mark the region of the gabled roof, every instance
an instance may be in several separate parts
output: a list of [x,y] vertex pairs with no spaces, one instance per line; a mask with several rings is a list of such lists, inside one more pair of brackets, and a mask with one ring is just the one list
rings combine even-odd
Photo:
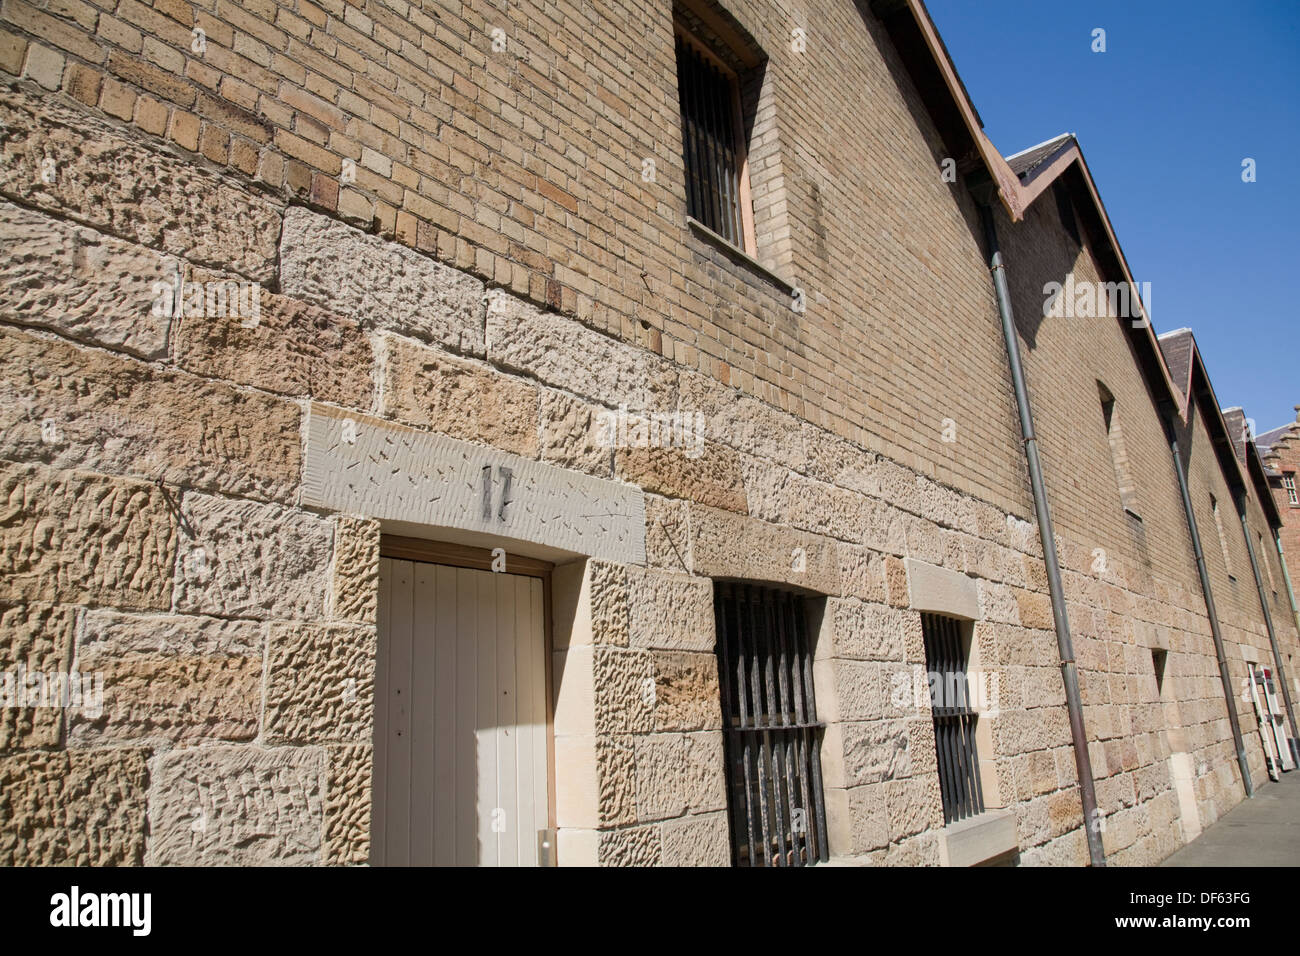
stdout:
[[[871,8],[885,27],[947,147],[964,175],[985,172],[1013,223],[1022,219],[1031,204],[1057,180],[1064,180],[1092,236],[1096,237],[1093,251],[1105,281],[1123,282],[1136,291],[1136,285],[1074,133],[1062,134],[1005,159],[995,149],[922,0],[871,0]],[[1137,301],[1142,322],[1119,319],[1128,332],[1142,370],[1158,400],[1169,399],[1181,407],[1181,400],[1169,374],[1144,305]]]
[[1271,527],[1281,527],[1281,517],[1268,485],[1266,470],[1254,444],[1245,440],[1246,420],[1241,408],[1222,409],[1215,394],[1193,333],[1190,329],[1185,328],[1160,335],[1159,344],[1171,366],[1176,363],[1187,372],[1174,378],[1183,392],[1183,421],[1191,423],[1193,404],[1201,412],[1224,477],[1233,493],[1246,492],[1252,487]]

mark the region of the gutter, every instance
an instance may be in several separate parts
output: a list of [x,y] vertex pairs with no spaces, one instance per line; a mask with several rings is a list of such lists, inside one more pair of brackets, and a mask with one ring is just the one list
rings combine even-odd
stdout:
[[977,196],[988,247],[989,261],[1015,393],[1047,575],[1070,726],[1091,866],[1106,866],[1101,834],[1101,824],[1083,719],[1081,699],[1052,520],[1042,470],[1008,287],[992,209],[988,202],[992,183],[977,187],[982,196]]
[[1300,736],[1296,730],[1296,724],[1289,690],[1286,683],[1281,656],[1261,574],[1247,518],[1246,495],[1244,491],[1239,491],[1236,495],[1236,504],[1244,535],[1255,581],[1273,654],[1278,681],[1282,688],[1283,696],[1292,732],[1292,737],[1290,745],[1294,755],[1297,746],[1295,737]]
[[1162,417],[1171,451],[1206,608],[1211,628],[1225,701],[1240,773],[1247,797],[1253,797],[1253,785],[1248,768],[1244,744],[1236,708],[1235,696],[1228,667],[1221,630],[1185,472],[1174,422],[1175,411],[1167,403],[1162,409]]

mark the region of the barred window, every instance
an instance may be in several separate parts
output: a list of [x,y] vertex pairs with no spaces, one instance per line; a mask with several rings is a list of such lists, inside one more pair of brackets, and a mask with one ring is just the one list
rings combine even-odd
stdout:
[[686,179],[688,214],[737,248],[753,255],[755,244],[744,129],[738,77],[735,72],[690,33],[679,27],[676,36],[676,57]]
[[829,859],[819,752],[824,725],[817,720],[812,668],[813,656],[803,597],[764,587],[720,582],[715,585],[715,610],[733,864],[740,866],[801,866]]
[[929,674],[935,741],[945,823],[952,823],[984,811],[975,732],[977,716],[973,710],[967,677],[968,646],[961,621],[935,614],[922,614],[922,621],[927,667]]

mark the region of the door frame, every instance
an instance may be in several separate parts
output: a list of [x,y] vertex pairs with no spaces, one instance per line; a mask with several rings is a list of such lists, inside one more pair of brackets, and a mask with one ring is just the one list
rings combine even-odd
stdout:
[[[543,603],[544,663],[547,779],[547,823],[550,830],[555,831],[557,826],[556,798],[554,714],[552,606],[551,582],[554,565],[549,562],[520,555],[508,555],[506,571],[500,573],[539,578],[542,582]],[[487,571],[492,571],[493,550],[413,537],[381,533],[379,557]]]

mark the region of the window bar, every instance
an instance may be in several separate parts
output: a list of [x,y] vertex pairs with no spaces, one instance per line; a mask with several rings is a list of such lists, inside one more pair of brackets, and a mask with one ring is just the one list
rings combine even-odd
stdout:
[[750,586],[745,586],[743,596],[745,611],[751,636],[750,675],[750,691],[754,717],[751,731],[757,756],[757,786],[761,824],[762,848],[759,866],[770,866],[770,856],[772,841],[771,810],[768,789],[770,770],[766,757],[766,751],[760,730],[762,709],[760,665],[761,640],[757,631],[753,591]]
[[[723,666],[719,668],[722,694],[724,703],[724,724],[726,760],[729,768],[740,767],[740,774],[732,770],[729,786],[731,801],[732,833],[738,833],[743,825],[749,859],[753,857],[753,823],[748,797],[749,766],[747,752],[743,750],[741,739],[733,725],[736,714],[743,712],[734,704],[739,698],[739,691],[733,684],[729,661],[741,655],[733,654],[732,619],[730,596],[720,586],[715,602],[719,641],[721,645]],[[739,854],[733,844],[733,855]]]
[[[818,728],[810,726],[808,733],[808,748],[810,760],[813,795],[813,810],[816,822],[815,838],[816,846],[816,859],[824,861],[830,858],[826,844],[826,823],[820,759],[820,734]],[[812,660],[811,643],[808,639],[806,621],[801,607],[795,609],[794,619],[802,663],[802,675],[808,717],[811,725],[817,712],[812,672]]]
[[[790,821],[786,788],[788,781],[787,768],[781,731],[765,729],[764,736],[768,742],[770,758],[775,760],[776,772],[772,777],[779,867],[788,864],[786,835],[787,825]],[[764,601],[761,610],[763,616],[765,688],[768,715],[764,725],[774,729],[778,724],[778,712],[776,677],[776,649],[772,624],[772,601]]]
[[954,733],[958,742],[960,793],[958,810],[960,819],[971,815],[973,798],[971,756],[968,750],[965,731],[966,721],[965,676],[957,621],[948,618],[945,628],[952,666],[951,688],[954,695]]
[[708,67],[711,81],[710,88],[710,114],[718,149],[718,173],[721,204],[719,222],[719,231],[730,241],[734,241],[734,237],[731,233],[730,211],[733,201],[731,193],[730,168],[728,149],[728,138],[724,133],[724,107],[723,92],[730,89],[725,77],[711,63]]
[[704,188],[701,176],[703,163],[702,148],[703,144],[699,126],[698,108],[696,104],[697,92],[697,80],[694,67],[694,53],[688,43],[679,36],[678,41],[680,49],[679,61],[680,66],[679,79],[683,114],[688,117],[691,148],[690,164],[688,171],[692,186],[691,197],[693,204],[692,213],[698,217],[703,217],[704,199]]
[[749,692],[747,684],[746,662],[748,658],[743,635],[745,631],[741,617],[741,595],[738,589],[733,589],[731,597],[738,645],[737,670],[739,685],[739,699],[740,729],[737,736],[743,747],[746,812],[750,830],[749,843],[749,861],[751,866],[755,865],[757,847],[761,845],[763,824],[761,816],[761,804],[757,797],[757,789],[762,783],[757,777],[758,760],[753,738],[748,728],[752,723],[749,710]]
[[700,122],[704,144],[704,155],[701,167],[707,187],[706,194],[707,214],[704,221],[711,229],[717,229],[718,205],[718,185],[715,178],[716,146],[708,121],[707,104],[706,75],[702,59],[697,54],[693,60],[695,81],[693,85],[696,97],[696,107]]
[[[792,797],[791,813],[794,860],[796,865],[806,865],[809,860],[808,831],[809,827],[808,794],[805,761],[804,739],[807,734],[798,684],[794,678],[798,668],[796,663],[797,647],[792,646],[789,622],[789,615],[792,599],[789,594],[780,594],[776,603],[775,612],[781,652],[781,679],[786,723],[797,727],[787,737],[787,766],[795,768],[789,779]],[[802,812],[802,824],[797,833],[793,825],[796,811]]]

